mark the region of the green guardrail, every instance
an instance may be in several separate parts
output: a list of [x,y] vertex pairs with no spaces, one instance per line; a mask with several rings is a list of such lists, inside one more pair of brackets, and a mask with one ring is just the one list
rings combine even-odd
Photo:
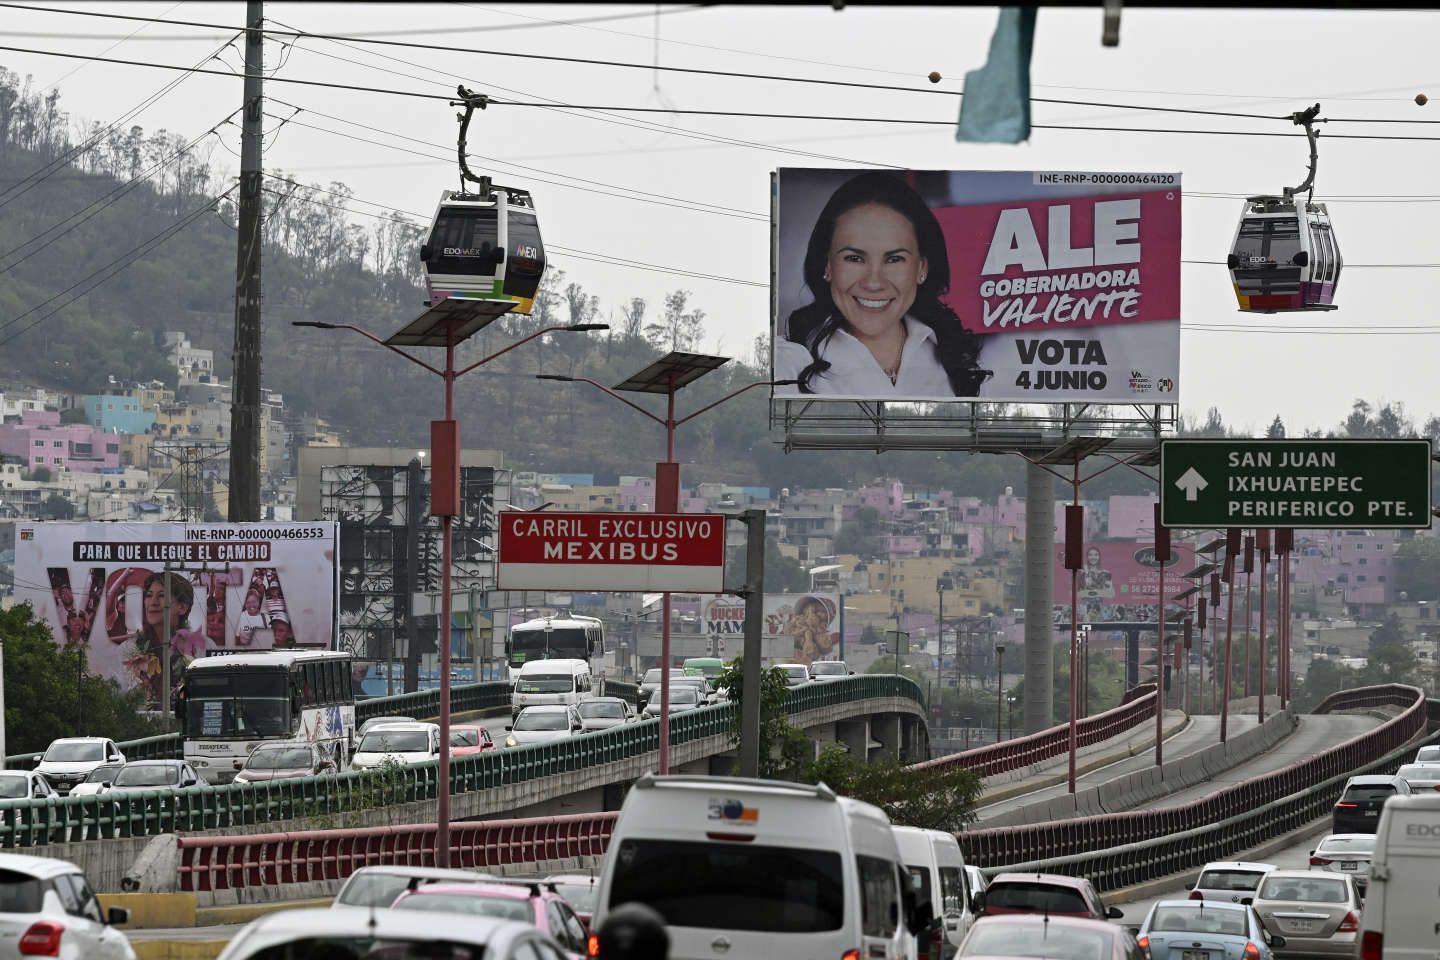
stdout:
[[[356,703],[356,725],[374,717],[392,715],[402,715],[426,718],[439,716],[439,688],[385,697],[370,698]],[[511,685],[501,680],[454,686],[451,691],[451,711],[457,713],[483,710],[509,705],[511,697]],[[167,733],[140,739],[116,743],[127,760],[162,759],[179,759],[183,757],[183,736],[178,733]],[[4,769],[34,769],[43,750],[30,753],[11,755],[4,758]]]
[[632,704],[638,704],[639,685],[635,683],[610,679],[606,678],[604,685],[604,692],[606,696],[612,696],[621,698]]
[[[0,848],[27,848],[52,843],[85,841],[242,826],[354,812],[402,803],[434,800],[437,796],[438,764],[427,763],[258,784],[236,784],[53,799],[0,801]],[[659,750],[659,721],[652,719],[554,741],[494,751],[452,760],[451,794],[496,788],[603,764]],[[890,675],[865,675],[792,689],[785,705],[791,715],[835,704],[896,697],[922,703],[922,690],[907,678]],[[671,743],[677,745],[728,732],[737,705],[725,703],[676,714],[670,718]],[[476,691],[472,703],[495,695]]]

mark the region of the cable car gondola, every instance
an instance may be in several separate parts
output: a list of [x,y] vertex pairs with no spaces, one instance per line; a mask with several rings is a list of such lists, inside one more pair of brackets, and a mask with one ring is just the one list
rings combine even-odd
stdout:
[[1321,107],[1317,105],[1292,115],[1292,122],[1305,128],[1310,151],[1308,177],[1297,187],[1284,189],[1282,196],[1264,195],[1247,198],[1227,262],[1240,311],[1256,313],[1333,310],[1335,293],[1343,263],[1336,237],[1325,204],[1312,201],[1317,161],[1316,133],[1312,125]]
[[[442,191],[428,236],[419,253],[427,273],[427,307],[437,310],[494,316],[509,312],[530,314],[544,272],[545,260],[536,209],[528,191],[494,184],[489,176],[477,176],[470,171],[466,156],[466,133],[474,108],[484,109],[488,99],[459,87],[463,107],[458,150],[462,182],[460,191]],[[473,193],[465,189],[466,181],[479,185]]]

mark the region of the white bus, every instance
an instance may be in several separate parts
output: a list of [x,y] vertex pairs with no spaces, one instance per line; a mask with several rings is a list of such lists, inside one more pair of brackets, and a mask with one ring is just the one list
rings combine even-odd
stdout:
[[209,783],[230,783],[254,746],[263,741],[308,741],[321,743],[334,757],[338,769],[345,769],[354,740],[355,710],[350,653],[321,650],[280,650],[264,652],[211,655],[194,660],[186,670],[177,712],[183,724],[184,756]]
[[504,645],[512,682],[526,662],[547,659],[579,659],[591,664],[593,672],[604,653],[604,629],[602,621],[596,617],[572,615],[537,618],[512,626]]

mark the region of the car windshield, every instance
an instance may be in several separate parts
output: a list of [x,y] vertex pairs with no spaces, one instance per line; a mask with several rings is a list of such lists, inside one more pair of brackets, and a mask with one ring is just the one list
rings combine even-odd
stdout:
[[684,686],[674,686],[670,692],[670,699],[672,703],[692,704],[700,702],[700,695],[698,689],[694,687]]
[[568,693],[574,691],[574,678],[567,674],[539,674],[522,677],[517,681],[516,692],[526,694]]
[[1225,869],[1203,871],[1195,887],[1204,890],[1229,891],[1254,891],[1266,873],[1262,871],[1256,871]]
[[1413,764],[1400,767],[1396,774],[1407,780],[1416,781],[1425,781],[1440,780],[1440,765],[1434,764]]
[[1071,888],[1040,883],[1018,882],[1007,882],[988,886],[986,893],[985,906],[1004,909],[1062,913],[1086,914],[1090,912],[1081,893]]
[[378,729],[367,733],[362,739],[356,751],[358,753],[405,753],[428,752],[430,747],[430,738],[427,730],[404,730]]
[[407,723],[414,722],[414,717],[405,717],[395,716],[393,717],[378,717],[365,721],[362,725],[361,734],[367,732],[374,727],[382,724],[393,723]]
[[1331,836],[1322,841],[1316,852],[1341,853],[1373,853],[1376,842],[1375,834],[1358,834],[1357,835]]
[[626,714],[624,704],[616,702],[587,702],[579,705],[579,712],[582,718],[614,718],[623,719]]
[[1348,900],[1345,879],[1328,879],[1318,875],[1311,877],[1268,877],[1261,887],[1258,898],[1265,900],[1292,901],[1319,903],[1344,903]]
[[805,680],[808,676],[808,671],[806,667],[802,666],[797,666],[793,667],[785,667],[783,669],[787,677],[792,680]]
[[811,665],[811,673],[815,676],[842,676],[846,675],[846,668],[844,664],[837,662],[819,662]]
[[598,888],[595,882],[556,882],[555,887],[557,892],[578,912],[584,914],[592,914],[597,904],[598,898]]
[[401,893],[405,892],[411,878],[404,875],[382,873],[354,874],[336,899],[337,904],[365,907],[389,907]]
[[104,764],[92,770],[86,778],[84,782],[89,783],[99,783],[113,780],[117,772],[122,769],[123,764]]
[[24,774],[0,774],[0,799],[15,799],[29,797],[29,777]]
[[1242,936],[1247,935],[1244,913],[1240,910],[1218,908],[1217,906],[1202,907],[1197,904],[1193,907],[1187,906],[1180,907],[1172,906],[1157,909],[1149,930],[1164,932],[1187,932]]
[[1352,785],[1346,788],[1342,800],[1351,801],[1365,801],[1382,800],[1396,793],[1396,786],[1387,782],[1383,784],[1372,784]]
[[619,843],[609,889],[611,906],[637,901],[656,909],[670,926],[783,933],[811,933],[841,929],[845,912],[845,893],[841,856],[834,851],[763,845],[641,839],[628,839]]
[[957,956],[997,955],[1015,957],[1043,957],[1052,960],[1093,960],[1112,955],[1108,939],[1111,934],[1091,929],[1079,929],[1061,924],[996,922],[989,918],[973,927]]
[[309,749],[304,747],[273,747],[254,750],[245,766],[250,769],[308,769],[312,764],[312,755]]
[[477,895],[418,893],[404,897],[394,904],[394,909],[435,911],[489,917],[533,923],[532,911],[528,900]]
[[450,742],[451,747],[475,747],[480,745],[480,739],[479,732],[474,729],[465,729],[454,729],[451,731]]
[[136,787],[167,786],[177,784],[179,777],[179,767],[166,764],[147,765],[137,764],[129,764],[118,773],[114,781],[114,786]]
[[444,933],[437,933],[434,939],[373,937],[368,935],[343,935],[319,937],[303,936],[268,946],[256,952],[247,954],[247,960],[315,960],[335,958],[362,960],[408,960],[422,958],[426,960],[482,960],[486,953],[485,946],[444,940]]
[[643,683],[649,684],[653,683],[658,684],[661,677],[661,672],[660,668],[651,668],[646,671],[643,678]]
[[43,761],[62,762],[83,762],[100,761],[105,759],[103,744],[90,742],[59,742],[51,744],[43,756]]
[[567,730],[569,726],[568,718],[566,712],[552,711],[522,711],[513,725],[513,730],[522,731],[550,731]]

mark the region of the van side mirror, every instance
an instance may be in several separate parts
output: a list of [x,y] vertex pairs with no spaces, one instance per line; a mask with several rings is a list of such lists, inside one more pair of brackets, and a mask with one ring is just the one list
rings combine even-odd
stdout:
[[1295,254],[1292,259],[1293,264],[1297,266],[1304,267],[1309,266],[1309,259],[1308,252],[1304,251],[1300,251]]
[[930,928],[935,919],[933,909],[929,899],[913,905],[910,910],[907,926],[916,935],[922,934]]
[[1276,934],[1272,934],[1270,937],[1270,944],[1273,949],[1284,949],[1287,945],[1287,941],[1283,936]]
[[114,926],[123,925],[129,922],[130,916],[130,912],[127,908],[117,907],[111,907],[107,910],[106,917],[107,924]]
[[975,895],[970,902],[970,908],[972,913],[978,915],[984,912],[985,906],[985,896],[983,892]]
[[1245,897],[1240,900],[1242,905],[1253,905],[1253,897]]
[[1123,912],[1119,907],[1112,906],[1107,909],[1105,914],[1107,919],[1119,919],[1123,918]]

